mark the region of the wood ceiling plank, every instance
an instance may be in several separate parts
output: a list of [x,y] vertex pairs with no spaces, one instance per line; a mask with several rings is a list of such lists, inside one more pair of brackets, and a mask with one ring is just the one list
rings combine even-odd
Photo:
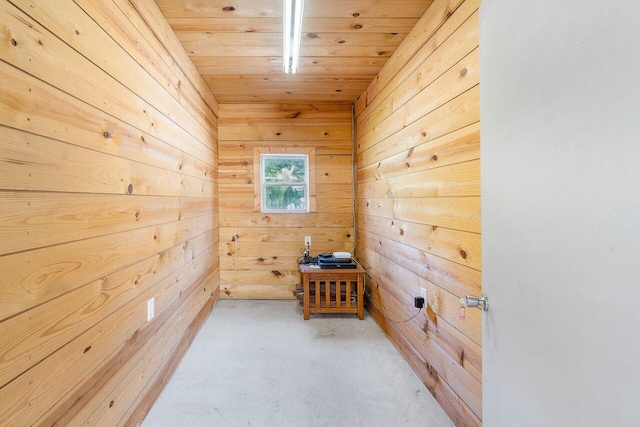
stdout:
[[[203,67],[199,69],[205,79],[210,78],[214,78],[219,75],[228,75],[236,72],[245,75],[257,74],[258,75],[283,73],[282,68],[279,64],[278,66],[264,67]],[[297,75],[314,75],[334,73],[345,75],[355,74],[356,75],[365,75],[369,76],[369,82],[377,75],[382,67],[321,67],[315,66],[313,67],[306,67],[298,72]]]
[[311,98],[315,99],[316,96],[325,95],[332,95],[353,96],[353,94],[357,92],[358,88],[342,89],[334,90],[333,88],[319,87],[314,87],[310,88],[306,86],[301,86],[294,88],[290,86],[280,85],[275,85],[269,88],[259,87],[250,87],[242,89],[236,86],[228,87],[213,87],[217,89],[221,96],[238,94],[239,96],[243,94],[250,95],[256,94],[278,96],[284,97],[292,95],[300,94],[309,93]]
[[[242,67],[253,66],[258,67],[262,66],[275,65],[281,68],[282,64],[282,55],[274,55],[272,56],[259,56],[255,57],[237,56],[220,57],[218,56],[201,56],[192,58],[194,63],[197,67],[222,67],[226,66],[231,67]],[[345,58],[325,57],[319,56],[315,57],[311,56],[300,57],[300,68],[311,66],[338,67],[344,66],[346,60],[351,67],[381,67],[386,63],[386,58],[380,57],[359,57]]]
[[[234,45],[230,46],[200,45],[188,43],[183,43],[185,49],[190,56],[277,56],[282,55],[282,45],[264,46],[244,46]],[[347,46],[343,44],[336,46],[301,46],[300,57],[309,56],[351,57],[390,57],[395,50],[395,47]]]
[[230,94],[232,95],[222,94],[217,97],[221,104],[224,103],[284,103],[307,102],[311,100],[316,103],[337,103],[352,102],[354,98],[353,94],[349,93],[339,93],[322,95],[320,94],[309,94],[305,92],[301,94],[286,94],[282,95],[264,94]]
[[370,18],[411,18],[420,17],[433,2],[433,0],[404,0],[400,2],[397,0],[351,0],[347,1],[341,0],[309,0],[305,2],[305,17],[347,17]]
[[358,84],[367,83],[371,80],[369,75],[320,74],[314,75],[289,75],[281,73],[282,74],[248,75],[237,74],[221,75],[216,75],[215,80],[220,82],[233,84],[238,83],[244,84],[257,82],[270,84],[333,84],[337,83],[352,84]]
[[360,88],[335,89],[320,85],[310,87],[306,85],[301,85],[296,87],[289,85],[279,84],[266,87],[254,86],[228,85],[214,86],[213,90],[217,90],[220,96],[238,94],[282,95],[281,96],[309,93],[313,99],[318,95],[328,95],[335,94],[339,96],[346,94],[353,95]]
[[298,76],[284,76],[282,68],[282,0],[155,0],[188,54],[220,103],[288,103],[312,101],[322,103],[340,102],[351,103],[363,92],[402,42],[409,36],[433,0],[316,0],[306,0]]
[[[419,20],[418,18],[335,18],[324,18],[304,17],[302,33],[314,32],[327,33],[355,32],[360,33],[391,33],[408,34]],[[173,30],[177,33],[184,31],[198,31],[220,33],[282,33],[282,19],[266,17],[256,18],[207,18],[196,16],[188,17],[171,17],[167,19]]]
[[[181,31],[176,33],[181,43],[185,46],[207,46],[211,45],[231,47],[235,49],[241,49],[247,46],[276,46],[281,49],[282,43],[282,33],[217,33],[208,31],[204,32]],[[407,34],[391,33],[328,33],[315,32],[302,35],[301,46],[334,46],[338,47],[349,46],[368,46],[389,48],[390,47],[396,48]]]
[[[305,17],[353,17],[372,18],[376,17],[387,18],[413,18],[421,16],[433,0],[404,0],[400,6],[398,0],[351,0],[347,2],[343,0],[306,0],[305,5]],[[231,17],[237,18],[242,17],[264,17],[277,18],[282,16],[282,4],[280,0],[253,0],[249,1],[225,0],[215,0],[204,2],[173,0],[155,0],[167,18],[195,16],[216,18]]]

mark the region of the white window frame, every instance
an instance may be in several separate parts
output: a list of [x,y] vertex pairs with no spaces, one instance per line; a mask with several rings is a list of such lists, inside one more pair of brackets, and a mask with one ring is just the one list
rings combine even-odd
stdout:
[[[294,214],[303,214],[316,211],[315,169],[315,148],[311,148],[297,147],[293,148],[287,147],[255,147],[254,152],[254,206],[256,212],[271,213]],[[266,193],[265,188],[270,185],[265,182],[263,162],[262,160],[268,158],[283,158],[285,157],[305,157],[305,163],[305,209],[267,209],[265,197]],[[300,186],[302,183],[292,183],[291,186]],[[284,184],[274,184],[279,186]]]
[[[309,162],[308,155],[304,154],[260,154],[261,164],[261,211],[267,213],[309,213],[309,188],[308,181],[309,169],[308,164]],[[285,183],[281,182],[275,183],[267,182],[265,174],[265,164],[268,159],[287,159],[285,158],[300,159],[304,160],[304,182],[299,182]],[[279,209],[267,208],[266,194],[269,187],[303,187],[305,197],[303,209]]]

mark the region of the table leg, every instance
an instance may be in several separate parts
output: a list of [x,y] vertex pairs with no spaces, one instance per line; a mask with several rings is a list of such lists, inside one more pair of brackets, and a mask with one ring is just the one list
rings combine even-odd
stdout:
[[364,294],[363,273],[359,273],[357,276],[357,315],[360,320],[364,320]]
[[309,278],[308,274],[303,274],[303,305],[304,317],[303,315],[304,320],[309,320],[310,316],[310,293]]

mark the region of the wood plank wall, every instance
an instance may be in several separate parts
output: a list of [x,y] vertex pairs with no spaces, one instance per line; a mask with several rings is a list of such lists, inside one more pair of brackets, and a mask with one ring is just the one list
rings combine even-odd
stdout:
[[[369,310],[456,424],[466,426],[480,425],[482,417],[481,386],[481,311],[467,308],[464,321],[459,316],[459,299],[464,294],[481,294],[479,118],[478,35],[478,0],[436,0],[376,78],[356,102],[357,198],[358,257],[368,271]],[[428,308],[409,322],[395,323],[414,316],[413,296],[420,296],[420,287],[427,290]]]
[[[217,103],[152,0],[1,0],[0,9],[0,272],[0,425],[81,425],[119,425],[140,423],[219,296],[217,188]],[[147,300],[155,297],[155,318],[147,323]]]
[[[219,129],[220,261],[221,298],[286,299],[293,298],[293,289],[300,280],[297,262],[306,235],[312,236],[311,255],[327,251],[353,251],[355,243],[353,228],[353,178],[352,107],[348,104],[303,104],[297,105],[263,104],[221,104],[220,109]],[[254,208],[254,147],[294,147],[315,148],[316,168],[316,212],[305,214],[262,214]]]

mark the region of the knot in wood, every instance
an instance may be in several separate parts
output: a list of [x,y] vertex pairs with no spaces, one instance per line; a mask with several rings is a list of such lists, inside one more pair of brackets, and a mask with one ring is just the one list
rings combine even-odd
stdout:
[[233,6],[224,6],[222,10],[227,12],[234,11],[237,9]]

